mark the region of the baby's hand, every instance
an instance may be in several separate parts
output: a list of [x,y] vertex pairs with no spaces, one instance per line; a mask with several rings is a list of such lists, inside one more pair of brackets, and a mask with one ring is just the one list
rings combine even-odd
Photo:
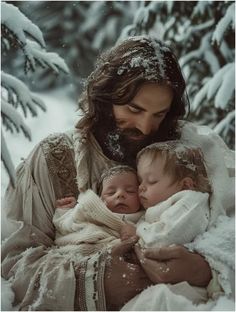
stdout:
[[120,233],[120,237],[122,241],[134,236],[136,236],[136,227],[134,225],[126,223],[127,224],[122,225],[121,228]]
[[67,197],[63,198],[56,200],[56,208],[74,208],[74,205],[75,207],[77,201],[76,201],[75,197]]

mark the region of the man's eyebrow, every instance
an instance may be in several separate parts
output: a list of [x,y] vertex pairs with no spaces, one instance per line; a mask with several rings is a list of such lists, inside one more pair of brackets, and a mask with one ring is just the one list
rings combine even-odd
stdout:
[[[133,102],[129,102],[131,103],[127,104],[135,108],[140,110],[141,111],[145,111],[147,110],[137,104]],[[170,107],[166,107],[168,108],[164,108],[163,110],[159,111],[154,114],[155,115],[162,113],[168,112],[170,109]]]
[[142,107],[141,107],[137,104],[133,102],[131,102],[127,105],[129,105],[142,111],[147,111]]
[[157,114],[165,113],[170,111],[170,107],[166,108],[162,110],[155,113],[154,115],[159,115]]

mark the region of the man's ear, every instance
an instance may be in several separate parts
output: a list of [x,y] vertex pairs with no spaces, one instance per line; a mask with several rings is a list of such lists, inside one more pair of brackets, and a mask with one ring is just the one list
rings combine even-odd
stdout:
[[192,178],[190,177],[186,177],[184,178],[183,178],[181,182],[182,186],[182,189],[185,190],[194,190],[195,188],[195,184]]

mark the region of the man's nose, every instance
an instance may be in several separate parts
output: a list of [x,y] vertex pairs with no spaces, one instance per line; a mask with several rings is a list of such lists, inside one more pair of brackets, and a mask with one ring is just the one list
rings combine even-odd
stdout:
[[145,117],[141,116],[136,126],[137,129],[141,131],[143,135],[148,135],[152,132],[153,128],[153,122],[152,117],[146,116],[148,117]]

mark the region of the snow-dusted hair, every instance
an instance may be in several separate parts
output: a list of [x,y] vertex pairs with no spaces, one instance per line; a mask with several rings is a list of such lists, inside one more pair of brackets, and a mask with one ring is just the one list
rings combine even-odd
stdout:
[[199,147],[194,147],[186,145],[179,141],[175,140],[176,141],[170,141],[152,144],[144,148],[138,153],[137,158],[137,164],[141,158],[145,157],[149,159],[151,164],[159,155],[164,159],[165,163],[163,172],[173,177],[173,182],[180,181],[184,178],[189,177],[193,179],[194,185],[194,190],[202,192],[211,193],[211,186],[208,178],[204,159],[204,155]]
[[99,180],[98,194],[101,195],[103,188],[103,182],[109,178],[114,176],[119,175],[123,173],[132,173],[137,176],[137,173],[135,169],[129,166],[125,165],[119,165],[112,167],[106,170],[102,173],[100,181]]
[[157,136],[159,141],[178,138],[177,121],[183,118],[189,105],[188,98],[185,92],[186,84],[177,60],[172,50],[162,42],[154,38],[147,36],[135,36],[127,39],[119,43],[107,52],[101,55],[97,62],[96,67],[87,80],[86,89],[83,93],[79,101],[80,108],[84,113],[84,118],[76,125],[85,134],[101,126],[110,129],[109,125],[114,126],[115,122],[112,110],[112,105],[123,105],[130,102],[135,96],[142,85],[147,82],[163,84],[169,85],[174,92],[174,96],[170,110],[158,130]]

